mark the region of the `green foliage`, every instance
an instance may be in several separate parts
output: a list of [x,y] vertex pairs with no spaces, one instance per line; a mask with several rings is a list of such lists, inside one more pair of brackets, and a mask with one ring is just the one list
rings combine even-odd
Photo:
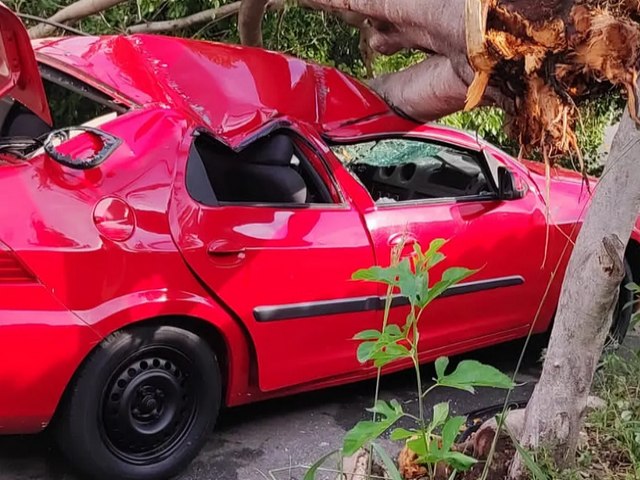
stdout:
[[[429,270],[446,259],[440,250],[447,242],[443,239],[435,239],[425,251],[417,243],[410,258],[399,259],[399,253],[404,246],[404,241],[393,250],[391,266],[385,267],[376,266],[353,273],[353,279],[380,283],[389,287],[382,330],[366,330],[355,335],[354,339],[362,342],[357,349],[358,360],[363,363],[372,361],[378,369],[378,382],[382,368],[390,363],[410,358],[415,367],[420,414],[418,418],[405,413],[399,403],[393,399],[390,403],[376,399],[370,412],[374,414],[372,420],[359,421],[346,435],[343,444],[343,455],[350,456],[370,444],[395,478],[399,475],[395,467],[381,447],[373,442],[403,417],[413,418],[418,426],[414,429],[395,428],[391,433],[391,440],[403,441],[418,457],[418,462],[425,465],[432,474],[439,463],[446,464],[459,471],[467,470],[477,463],[475,459],[453,449],[458,434],[466,419],[460,416],[451,416],[448,401],[434,406],[430,421],[426,423],[424,415],[424,397],[435,387],[448,387],[461,389],[474,393],[474,387],[514,388],[512,381],[493,367],[469,360],[460,362],[451,374],[445,374],[449,359],[442,357],[436,361],[436,383],[423,392],[419,367],[419,322],[426,307],[448,289],[466,279],[477,271],[459,267],[451,267],[446,269],[439,280],[429,285]],[[403,327],[388,323],[390,300],[396,292],[407,298],[411,308]]]
[[367,443],[378,438],[404,415],[401,405],[395,399],[389,403],[379,400],[374,407],[367,410],[377,415],[376,421],[361,421],[345,435],[343,443],[343,455],[350,456],[354,454]]
[[374,442],[372,445],[373,451],[380,457],[390,476],[391,476],[391,480],[403,480],[394,462],[383,448],[378,444]]
[[494,367],[486,365],[474,360],[465,360],[459,363],[455,370],[451,373],[447,375],[444,373],[449,362],[448,358],[444,357],[440,357],[436,361],[435,365],[437,377],[436,384],[440,386],[448,387],[467,391],[471,393],[475,393],[475,387],[490,387],[506,389],[511,389],[515,386],[511,378],[507,376]]
[[502,110],[494,107],[479,107],[472,111],[468,112],[458,112],[443,118],[441,121],[445,125],[468,131],[475,132],[483,139],[498,146],[512,155],[517,155],[518,151],[518,147],[517,142],[509,137],[506,132],[504,127],[505,115]]
[[323,456],[310,467],[309,468],[303,478],[303,480],[314,480],[318,471],[327,460],[337,452],[333,451]]
[[[631,301],[622,308],[635,308],[640,302],[640,285],[633,283],[629,283],[624,287],[634,293],[635,300]],[[632,315],[631,327],[634,327],[640,323],[640,312],[637,312]]]
[[[334,66],[361,79],[366,73],[359,49],[359,32],[332,15],[288,5],[283,11],[267,13],[263,24],[265,48],[277,50],[322,64]],[[175,19],[229,3],[233,0],[137,0],[123,3],[100,14],[82,20],[76,27],[91,34],[124,33],[128,27],[139,23]],[[624,102],[619,94],[611,94],[581,105],[581,120],[577,128],[579,141],[589,173],[600,173],[601,154],[599,150],[602,145],[605,127],[619,118]],[[504,114],[500,109],[483,107],[469,112],[460,112],[442,119],[441,123],[477,133],[481,137],[514,155],[518,152],[517,142],[507,136],[504,126]],[[195,26],[176,32],[180,36],[234,43],[239,42],[236,19],[231,18]],[[373,66],[375,74],[379,75],[400,70],[425,58],[424,52],[406,51],[390,56],[376,56]],[[8,0],[8,5],[17,11],[47,17],[76,0]],[[561,162],[564,166],[575,167],[578,163],[576,159],[567,158]]]
[[638,350],[626,350],[624,348],[617,353],[605,356],[594,380],[594,393],[605,401],[607,407],[590,412],[586,419],[581,442],[578,449],[578,457],[575,467],[564,470],[556,468],[550,455],[543,450],[536,453],[534,459],[544,474],[552,480],[582,480],[587,479],[610,480],[637,480],[640,476],[640,356]]

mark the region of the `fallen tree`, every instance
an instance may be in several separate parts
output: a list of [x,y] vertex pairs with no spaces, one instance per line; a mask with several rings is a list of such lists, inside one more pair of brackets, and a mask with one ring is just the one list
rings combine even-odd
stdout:
[[[637,75],[639,28],[639,4],[637,0],[609,2],[605,0],[434,0],[425,3],[414,0],[315,0],[304,4],[318,8],[351,12],[364,17],[370,46],[376,52],[387,55],[406,49],[418,49],[428,54],[425,60],[405,70],[377,78],[371,84],[388,102],[411,117],[423,121],[431,121],[451,113],[481,105],[498,105],[509,114],[508,128],[528,155],[538,148],[549,162],[570,152],[580,157],[574,129],[579,118],[577,106],[586,99],[620,87],[627,93],[631,117],[636,118],[635,80]],[[249,37],[251,32],[258,33],[261,16],[240,11],[240,36]],[[252,0],[253,9],[256,5],[264,4],[266,0]]]

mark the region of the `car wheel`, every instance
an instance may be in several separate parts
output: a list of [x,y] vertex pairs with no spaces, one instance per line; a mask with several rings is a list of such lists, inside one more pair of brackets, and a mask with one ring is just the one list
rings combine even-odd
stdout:
[[610,350],[614,349],[623,342],[627,334],[633,314],[633,309],[630,303],[634,300],[633,293],[626,288],[627,284],[633,281],[631,270],[629,264],[625,261],[625,276],[620,286],[619,295],[613,314],[612,321],[612,325],[605,345],[605,349]]
[[76,468],[90,478],[140,480],[165,479],[183,470],[201,449],[214,425],[221,403],[221,380],[219,367],[215,355],[204,341],[193,333],[175,327],[163,326],[159,327],[142,327],[116,333],[105,340],[88,359],[77,376],[65,402],[56,430],[60,448]]

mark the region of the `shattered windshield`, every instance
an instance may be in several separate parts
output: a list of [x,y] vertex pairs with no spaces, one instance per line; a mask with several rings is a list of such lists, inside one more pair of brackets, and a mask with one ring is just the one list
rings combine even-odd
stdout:
[[351,145],[337,145],[332,147],[333,152],[345,165],[356,164],[364,164],[381,167],[388,166],[396,166],[419,160],[426,162],[431,158],[438,156],[439,153],[448,149],[445,147],[428,143],[409,141],[402,139],[388,139],[383,141],[379,140]]

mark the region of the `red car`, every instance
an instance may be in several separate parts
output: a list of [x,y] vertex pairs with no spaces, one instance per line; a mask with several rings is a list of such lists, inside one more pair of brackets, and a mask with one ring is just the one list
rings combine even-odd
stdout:
[[[537,163],[523,164],[473,136],[439,126],[418,124],[397,114],[365,86],[335,70],[263,50],[158,36],[67,37],[30,42],[22,23],[5,6],[0,7],[0,126],[0,353],[0,434],[36,433],[51,425],[71,462],[93,478],[154,479],[174,475],[196,455],[213,426],[220,408],[373,377],[375,368],[357,363],[354,333],[381,325],[384,289],[376,284],[349,280],[356,269],[389,262],[391,248],[403,237],[423,245],[438,237],[449,239],[443,266],[483,267],[470,281],[454,287],[430,307],[421,336],[423,362],[503,342],[549,328],[558,300],[563,272],[589,196],[577,174],[554,171],[549,212],[542,194],[546,182]],[[640,230],[636,227],[627,255],[630,278],[640,278]],[[629,323],[630,310],[617,308],[613,334],[622,339]],[[399,298],[391,312],[391,322],[403,322],[408,307]],[[621,289],[620,307],[630,298]]]

